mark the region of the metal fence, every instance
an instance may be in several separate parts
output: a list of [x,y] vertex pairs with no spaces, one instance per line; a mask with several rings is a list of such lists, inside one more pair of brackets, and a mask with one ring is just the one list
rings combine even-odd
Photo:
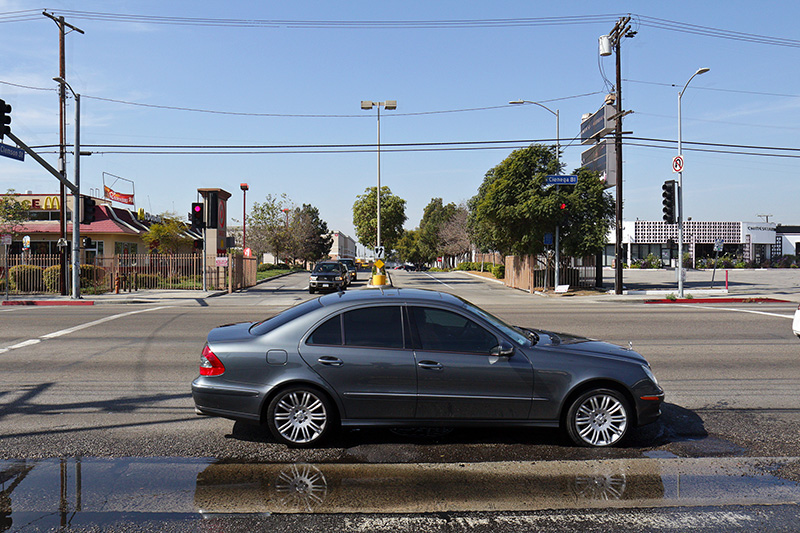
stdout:
[[[80,273],[81,293],[96,294],[107,292],[127,292],[145,289],[203,289],[203,259],[201,254],[127,254],[110,257],[98,257],[90,264],[82,264]],[[0,253],[0,294],[19,294],[61,293],[63,278],[61,271],[59,255],[35,255],[27,253],[5,256]],[[227,289],[229,292],[256,285],[257,259],[233,255],[223,256],[221,262],[209,258],[206,267],[206,289],[211,290]]]

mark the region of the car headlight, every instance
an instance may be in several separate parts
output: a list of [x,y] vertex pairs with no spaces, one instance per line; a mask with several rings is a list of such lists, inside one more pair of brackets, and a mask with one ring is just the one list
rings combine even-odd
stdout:
[[310,280],[312,281],[316,281],[318,280],[318,276],[316,276],[312,275],[311,277],[310,275]]
[[641,366],[644,372],[649,379],[658,386],[659,386],[658,381],[657,379],[648,365],[641,365]]

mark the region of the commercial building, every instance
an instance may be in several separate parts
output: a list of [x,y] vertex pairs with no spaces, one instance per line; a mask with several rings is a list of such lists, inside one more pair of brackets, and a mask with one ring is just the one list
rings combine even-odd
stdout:
[[[97,205],[94,208],[94,222],[79,225],[81,238],[87,237],[91,240],[90,245],[81,249],[81,263],[90,263],[97,257],[148,253],[149,250],[142,237],[148,231],[151,224],[161,222],[161,217],[147,213],[142,209],[135,211],[114,207],[108,199],[94,198]],[[12,255],[21,253],[26,244],[32,254],[39,255],[56,254],[60,252],[58,242],[61,237],[60,210],[59,194],[39,194],[25,193],[14,197],[28,209],[29,220],[16,230],[21,235],[12,242],[9,251]],[[71,240],[72,234],[72,195],[67,197],[67,249],[72,250]],[[202,235],[187,228],[186,235],[193,239],[202,239]],[[192,252],[192,245],[187,245],[187,253]]]
[[[767,222],[718,222],[689,220],[684,222],[684,251],[694,260],[715,256],[715,244],[723,246],[721,253],[739,258],[745,262],[759,265],[767,261],[774,260],[785,255],[797,255],[800,251],[800,226],[783,226]],[[678,229],[676,224],[668,224],[662,221],[647,221],[623,221],[623,248],[627,264],[647,258],[650,253],[668,265],[676,266]],[[604,253],[604,266],[611,266],[615,256],[614,248],[616,234],[613,230],[608,236],[609,242]]]

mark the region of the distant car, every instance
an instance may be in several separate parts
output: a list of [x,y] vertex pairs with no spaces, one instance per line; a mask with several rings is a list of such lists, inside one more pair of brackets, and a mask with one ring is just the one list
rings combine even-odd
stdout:
[[795,312],[794,316],[792,330],[793,328],[793,333],[800,338],[800,304]]
[[358,275],[358,268],[354,260],[348,258],[338,259],[338,261],[346,266],[349,276],[350,281],[357,281]]
[[211,331],[202,352],[200,374],[191,385],[197,413],[266,425],[277,442],[296,447],[314,447],[339,426],[428,427],[478,426],[561,427],[578,446],[605,447],[619,444],[633,427],[656,421],[665,395],[644,357],[630,349],[566,334],[510,326],[463,299],[443,292],[411,289],[388,289],[334,294],[306,301],[262,322],[222,326]]
[[309,282],[309,293],[312,294],[319,290],[343,290],[348,286],[349,276],[346,266],[337,261],[324,261],[316,264],[310,275]]

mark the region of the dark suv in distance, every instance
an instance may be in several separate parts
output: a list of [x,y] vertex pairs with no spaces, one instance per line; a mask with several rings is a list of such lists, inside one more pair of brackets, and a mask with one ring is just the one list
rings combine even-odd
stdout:
[[349,258],[344,258],[337,260],[341,263],[346,266],[349,276],[350,281],[357,281],[357,276],[358,268],[354,260]]
[[309,283],[309,293],[313,293],[319,290],[329,289],[330,290],[343,290],[347,287],[349,280],[349,275],[347,271],[347,267],[338,261],[323,261],[316,264],[310,276]]

